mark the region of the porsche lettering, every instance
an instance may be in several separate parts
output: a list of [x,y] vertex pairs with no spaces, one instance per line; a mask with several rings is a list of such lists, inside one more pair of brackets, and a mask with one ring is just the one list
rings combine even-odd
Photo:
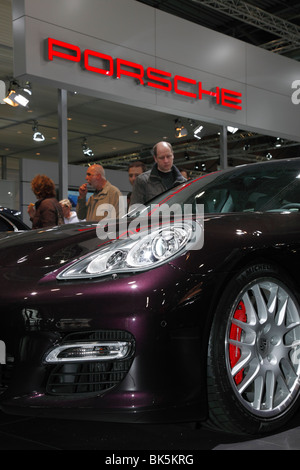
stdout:
[[89,49],[81,50],[79,46],[61,41],[53,38],[48,38],[48,60],[52,61],[57,58],[82,64],[83,69],[95,73],[113,78],[120,79],[127,76],[133,79],[140,85],[149,87],[168,92],[172,92],[190,99],[201,100],[206,96],[210,97],[215,100],[216,104],[233,109],[242,110],[242,93],[226,88],[218,86],[213,89],[207,90],[202,82],[191,78],[179,75],[172,76],[170,72],[158,69],[154,67],[145,67],[141,64],[120,58],[114,58],[107,54]]

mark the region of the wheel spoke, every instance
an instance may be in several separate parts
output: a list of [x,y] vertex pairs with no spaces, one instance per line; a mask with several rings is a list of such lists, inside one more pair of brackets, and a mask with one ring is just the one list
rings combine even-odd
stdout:
[[276,382],[275,375],[273,371],[268,371],[266,375],[266,392],[265,407],[267,410],[271,410],[273,408],[275,391]]
[[274,286],[271,290],[270,288],[270,296],[268,302],[268,312],[273,315],[275,314],[277,304],[278,286]]
[[[233,367],[231,372],[233,377],[244,368],[247,366],[252,357],[250,350],[247,350],[246,352],[246,348],[243,348],[243,350],[242,354],[237,362]],[[237,341],[233,341],[230,343],[238,347],[241,344]]]
[[252,291],[255,297],[256,305],[255,313],[258,319],[259,323],[262,323],[266,321],[268,317],[268,309],[260,288],[259,285],[254,285]]
[[257,314],[250,299],[248,291],[243,295],[242,300],[245,306],[247,314],[247,322],[250,326],[251,325],[255,326],[257,322]]
[[263,396],[264,386],[264,381],[262,377],[260,376],[256,378],[254,385],[254,396],[253,405],[254,409],[260,409]]
[[260,369],[259,363],[257,360],[253,360],[251,363],[247,373],[242,381],[238,386],[237,388],[240,395],[241,395],[252,386],[255,388],[255,379],[256,379]]
[[285,299],[284,303],[283,304],[279,310],[277,316],[276,321],[278,326],[279,325],[283,325],[286,318],[287,311],[287,307],[288,299]]

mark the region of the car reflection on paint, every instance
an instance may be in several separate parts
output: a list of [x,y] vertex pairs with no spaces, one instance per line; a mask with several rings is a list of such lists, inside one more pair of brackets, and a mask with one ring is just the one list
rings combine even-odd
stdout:
[[[254,434],[276,430],[293,416],[299,404],[300,310],[299,306],[300,216],[300,159],[277,161],[247,165],[207,175],[181,185],[151,201],[151,205],[137,209],[121,221],[122,229],[114,239],[100,239],[97,224],[86,223],[27,232],[0,242],[0,340],[5,346],[5,360],[1,365],[0,407],[4,412],[27,415],[94,419],[119,422],[200,421],[227,431]],[[171,217],[168,223],[149,217],[165,206],[190,207],[187,218]],[[197,240],[195,227],[204,227],[204,240]],[[124,228],[125,221],[131,229],[132,238]],[[137,223],[138,218],[151,224]],[[204,208],[204,219],[199,209]]]
[[21,214],[19,211],[11,209],[4,207],[0,207],[0,232],[6,232],[11,231],[15,232],[19,231],[30,230],[29,226],[23,222],[21,218]]

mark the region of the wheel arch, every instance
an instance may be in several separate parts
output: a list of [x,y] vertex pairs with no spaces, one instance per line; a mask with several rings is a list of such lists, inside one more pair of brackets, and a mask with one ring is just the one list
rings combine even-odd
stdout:
[[[250,249],[243,253],[240,249],[240,255],[232,257],[230,261],[228,270],[224,271],[220,277],[220,283],[216,286],[215,284],[215,302],[212,302],[212,309],[213,311],[219,301],[221,293],[223,292],[225,287],[232,278],[241,270],[248,265],[258,263],[270,264],[280,270],[289,280],[295,289],[294,293],[300,304],[300,284],[296,283],[298,269],[297,266],[297,262],[291,263],[291,256],[286,256],[286,254],[279,251],[272,247],[265,249]],[[299,262],[300,260],[300,252],[299,254]]]
[[[245,252],[240,249],[239,256],[234,255],[228,262],[228,269],[221,272],[215,272],[212,276],[211,280],[207,282],[207,292],[203,295],[195,299],[194,308],[201,310],[203,303],[207,308],[206,315],[201,315],[198,325],[201,330],[201,337],[203,356],[207,353],[209,338],[215,312],[220,301],[223,292],[228,284],[235,275],[245,267],[254,264],[268,264],[279,269],[287,278],[295,289],[294,293],[300,305],[300,289],[291,275],[289,269],[290,261],[288,257],[284,257],[278,252],[272,248],[268,249],[250,249]],[[200,370],[201,376],[207,380],[206,375],[206,360],[200,360]],[[216,280],[212,281],[214,277]]]

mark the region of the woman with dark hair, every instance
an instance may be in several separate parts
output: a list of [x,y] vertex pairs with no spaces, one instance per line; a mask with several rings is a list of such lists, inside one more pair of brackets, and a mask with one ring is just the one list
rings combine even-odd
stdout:
[[31,188],[33,192],[38,199],[35,204],[31,203],[28,207],[28,212],[30,219],[32,222],[32,228],[34,229],[59,225],[64,224],[63,214],[61,206],[56,198],[55,186],[53,181],[45,175],[36,175],[31,182]]

